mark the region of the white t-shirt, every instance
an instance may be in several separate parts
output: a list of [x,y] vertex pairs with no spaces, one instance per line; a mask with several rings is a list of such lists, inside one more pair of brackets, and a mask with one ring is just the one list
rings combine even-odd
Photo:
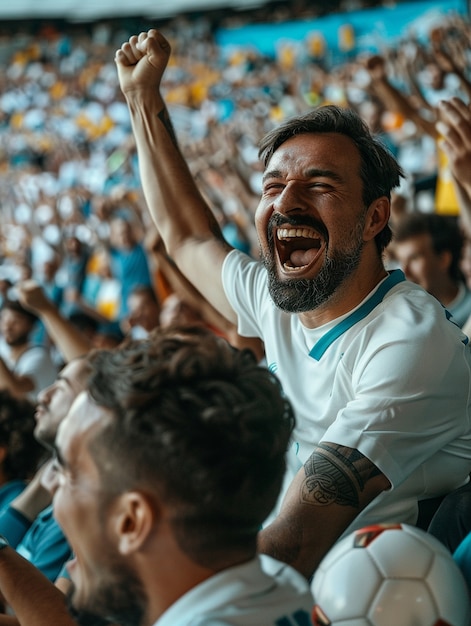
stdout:
[[27,395],[33,402],[41,390],[47,387],[55,381],[58,371],[52,359],[50,352],[46,347],[37,345],[32,345],[23,352],[16,362],[12,360],[10,347],[2,340],[0,340],[0,355],[4,360],[8,368],[16,375],[21,376],[30,377],[34,383],[34,388]]
[[223,570],[195,587],[178,600],[155,622],[154,626],[312,626],[311,617],[314,601],[306,579],[291,567],[266,555],[261,555],[241,565]]
[[295,473],[308,459],[317,443],[325,441],[357,449],[377,466],[391,482],[392,488],[378,496],[355,520],[344,534],[370,523],[391,522],[416,523],[418,500],[443,494],[464,483],[471,469],[471,351],[466,337],[457,326],[448,320],[446,310],[422,288],[406,280],[401,270],[395,270],[351,312],[318,328],[306,329],[296,315],[283,312],[275,306],[268,292],[266,272],[262,265],[237,251],[232,251],[225,260],[222,275],[226,294],[238,317],[240,335],[259,336],[264,340],[268,367],[281,379],[284,391],[293,404],[297,418],[293,449],[298,458],[289,458],[289,471],[285,481],[285,489]]

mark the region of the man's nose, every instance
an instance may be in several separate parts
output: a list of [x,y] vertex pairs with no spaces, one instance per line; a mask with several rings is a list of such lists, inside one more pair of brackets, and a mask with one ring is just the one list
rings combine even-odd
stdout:
[[51,385],[39,391],[37,398],[37,406],[41,405],[46,406],[48,404],[53,387],[53,385]]
[[312,207],[312,203],[309,203],[305,195],[300,188],[293,184],[288,184],[283,188],[282,192],[278,195],[273,204],[274,209],[280,213],[285,214],[296,212],[303,212]]

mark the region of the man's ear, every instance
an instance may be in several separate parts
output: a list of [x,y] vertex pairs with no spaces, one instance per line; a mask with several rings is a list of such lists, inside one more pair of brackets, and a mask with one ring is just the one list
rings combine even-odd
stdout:
[[136,491],[130,491],[122,494],[113,505],[112,516],[112,527],[117,539],[117,547],[119,552],[123,555],[129,555],[139,550],[146,541],[154,526],[157,520],[158,512],[154,503],[149,500],[144,494]]
[[439,258],[440,264],[443,269],[448,272],[451,265],[453,261],[453,255],[451,251],[452,250],[444,250],[440,253],[439,254]]
[[364,241],[369,241],[375,238],[377,234],[383,230],[389,222],[390,216],[390,202],[387,197],[382,196],[371,203],[366,212],[365,224],[363,232],[363,237]]

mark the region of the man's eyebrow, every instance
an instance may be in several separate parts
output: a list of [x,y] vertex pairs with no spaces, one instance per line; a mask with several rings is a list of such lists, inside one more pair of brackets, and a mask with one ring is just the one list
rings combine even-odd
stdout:
[[281,171],[279,170],[269,170],[264,173],[262,177],[262,181],[263,183],[266,179],[273,178],[280,178],[281,176]]
[[56,379],[57,382],[62,381],[66,383],[71,389],[72,387],[72,383],[66,376],[62,375],[61,376],[60,372]]
[[337,182],[341,182],[344,180],[338,173],[331,170],[315,168],[307,170],[306,174],[308,178],[312,178],[319,177],[328,178]]
[[[306,170],[305,174],[306,178],[314,178],[319,177],[328,178],[337,182],[342,182],[343,178],[337,173],[331,170],[315,168]],[[264,182],[268,179],[273,178],[280,178],[283,176],[281,170],[270,170],[265,172],[262,178],[262,182]]]

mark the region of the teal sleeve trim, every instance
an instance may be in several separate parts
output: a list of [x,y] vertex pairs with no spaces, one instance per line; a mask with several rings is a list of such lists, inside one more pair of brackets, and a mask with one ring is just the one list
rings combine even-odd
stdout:
[[454,552],[453,557],[456,563],[457,563],[463,574],[471,593],[471,533],[466,536],[458,546]]

